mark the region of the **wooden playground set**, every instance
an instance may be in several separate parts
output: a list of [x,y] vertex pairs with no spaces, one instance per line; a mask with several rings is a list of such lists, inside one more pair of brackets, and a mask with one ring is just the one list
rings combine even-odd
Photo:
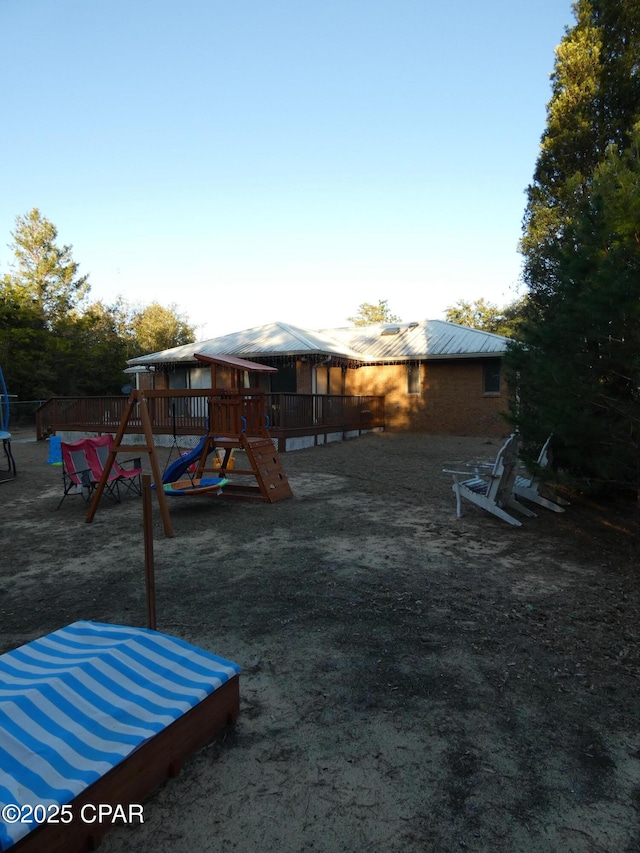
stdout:
[[[118,453],[147,453],[165,534],[171,538],[174,534],[167,498],[173,496],[195,496],[216,494],[225,500],[255,500],[273,503],[291,497],[292,493],[278,453],[268,431],[268,423],[262,389],[242,387],[245,371],[254,373],[275,372],[276,368],[227,356],[206,357],[195,355],[197,359],[211,366],[211,388],[194,390],[162,389],[131,391],[101,476],[92,496],[86,519],[89,524],[95,516]],[[153,430],[153,420],[170,418],[173,424],[174,444],[176,448],[181,427],[181,413],[189,411],[191,424],[194,410],[202,415],[202,437],[196,448],[188,453],[182,453],[171,469],[174,476],[168,477],[168,469],[161,473]],[[225,367],[225,374],[232,377],[232,388],[217,388],[217,367]],[[126,444],[126,433],[142,431],[144,438],[144,445]],[[244,451],[247,467],[238,467],[234,460],[235,450]]]

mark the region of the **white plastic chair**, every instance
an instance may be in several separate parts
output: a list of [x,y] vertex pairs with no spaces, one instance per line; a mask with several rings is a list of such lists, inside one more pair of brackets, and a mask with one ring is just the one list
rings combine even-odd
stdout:
[[514,494],[546,508],[554,512],[561,513],[565,511],[563,507],[568,506],[569,502],[559,496],[549,486],[544,486],[548,497],[541,495],[539,489],[542,484],[541,473],[551,467],[551,442],[552,436],[550,435],[542,447],[532,476],[516,475],[513,488]]
[[[526,517],[533,517],[537,515],[519,502],[514,496],[513,489],[515,477],[519,442],[517,434],[512,434],[499,451],[494,463],[482,463],[478,462],[468,463],[467,470],[463,471],[446,468],[442,470],[453,475],[453,484],[452,489],[456,495],[456,510],[458,518],[462,516],[462,497],[501,519],[514,526],[522,526],[521,522],[508,513],[505,509],[513,509]],[[473,469],[475,476],[468,477]]]

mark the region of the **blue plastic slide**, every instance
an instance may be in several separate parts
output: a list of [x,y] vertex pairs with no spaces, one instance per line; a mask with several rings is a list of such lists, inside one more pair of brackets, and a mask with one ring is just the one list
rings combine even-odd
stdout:
[[167,468],[163,475],[162,482],[166,484],[174,482],[180,479],[183,474],[187,471],[191,464],[199,460],[208,437],[204,436],[195,448],[181,456]]

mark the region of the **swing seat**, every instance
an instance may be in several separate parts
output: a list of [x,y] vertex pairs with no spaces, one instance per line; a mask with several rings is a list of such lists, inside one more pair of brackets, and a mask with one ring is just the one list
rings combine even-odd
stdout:
[[163,490],[166,495],[195,495],[209,493],[217,490],[219,494],[223,488],[229,481],[224,478],[197,478],[193,479],[185,479],[163,484]]

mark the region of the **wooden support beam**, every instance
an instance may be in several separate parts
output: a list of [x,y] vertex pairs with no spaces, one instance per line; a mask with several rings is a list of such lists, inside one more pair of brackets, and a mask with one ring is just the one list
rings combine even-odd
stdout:
[[[162,481],[147,404],[144,391],[134,390],[129,397],[110,452],[99,482],[94,492],[85,521],[90,524],[95,516],[110,472],[118,452],[147,452],[155,485],[155,489],[166,537],[174,537],[174,532]],[[144,447],[130,447],[121,443],[126,431],[127,426],[136,406],[138,407],[138,416],[142,425],[146,443]]]
[[145,567],[145,579],[147,614],[147,628],[156,630],[155,570],[153,540],[151,485],[151,476],[144,474],[142,478],[143,520]]

